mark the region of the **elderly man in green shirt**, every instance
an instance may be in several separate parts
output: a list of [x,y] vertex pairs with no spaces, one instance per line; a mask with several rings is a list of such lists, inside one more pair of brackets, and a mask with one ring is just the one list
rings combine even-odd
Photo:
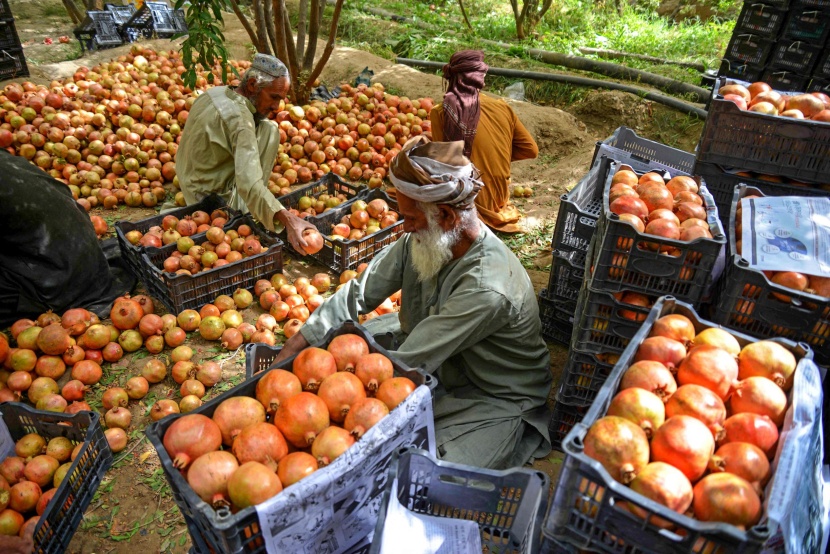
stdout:
[[329,329],[370,311],[398,289],[402,290],[401,312],[369,320],[365,327],[372,333],[394,331],[401,344],[394,355],[409,366],[419,366],[438,377],[440,384],[433,402],[438,453],[444,460],[489,468],[505,468],[521,465],[550,451],[546,402],[551,386],[548,350],[542,338],[537,304],[529,277],[515,255],[493,233],[478,221],[473,199],[482,186],[476,169],[463,154],[463,141],[439,143],[418,136],[409,141],[391,163],[390,178],[396,187],[400,213],[404,218],[405,235],[377,255],[359,277],[347,283],[312,314],[303,327],[285,345],[277,361],[282,361],[309,345],[320,341]]
[[268,189],[268,183],[278,152],[280,141],[278,125],[266,118],[270,112],[278,109],[289,89],[290,79],[287,68],[275,57],[258,53],[236,88],[222,86],[209,89],[194,102],[177,153],[177,172],[181,190],[188,205],[198,202],[210,194],[217,194],[228,202],[229,207],[250,213],[268,229],[273,231],[285,226],[289,241],[296,251],[304,253],[307,245],[302,236],[303,229],[315,229],[311,224],[291,214]]

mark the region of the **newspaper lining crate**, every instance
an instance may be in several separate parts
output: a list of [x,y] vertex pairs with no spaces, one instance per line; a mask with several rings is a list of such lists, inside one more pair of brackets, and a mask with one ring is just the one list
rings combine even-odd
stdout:
[[533,469],[517,468],[499,471],[440,461],[423,450],[408,448],[397,451],[391,465],[370,552],[376,554],[381,552],[385,519],[393,496],[405,509],[418,514],[475,521],[480,529],[482,551],[505,554],[535,554],[539,550],[541,539],[541,525],[548,502],[550,483],[547,474]]
[[58,554],[67,551],[71,540],[104,475],[112,464],[113,457],[100,422],[101,416],[95,412],[83,411],[73,415],[36,410],[25,404],[14,402],[0,403],[0,412],[13,440],[18,440],[28,433],[37,433],[47,439],[60,436],[68,438],[73,444],[83,443],[78,455],[40,518],[34,533],[34,554]]
[[142,257],[145,247],[131,244],[126,237],[127,232],[135,230],[145,233],[153,226],[161,226],[164,217],[172,215],[180,219],[197,211],[204,211],[209,214],[213,211],[219,209],[224,210],[228,215],[228,224],[239,216],[239,212],[226,206],[226,201],[214,194],[205,198],[198,203],[168,211],[164,213],[135,222],[119,221],[115,223],[115,230],[122,258],[131,274],[137,278],[142,280],[148,277],[143,272]]
[[803,40],[815,45],[822,46],[826,41],[830,32],[830,13],[821,10],[814,7],[795,6],[790,9],[788,17],[783,29],[783,37],[790,39]]
[[578,320],[574,324],[574,330],[570,346],[571,351],[578,350],[592,354],[611,353],[621,353],[638,330],[650,311],[649,307],[636,306],[618,301],[612,293],[592,288],[593,283],[588,282],[581,292],[577,308]]
[[[329,238],[333,226],[339,222],[343,215],[350,213],[350,204],[347,203],[308,220],[317,227],[323,237],[323,246],[321,250],[311,256],[324,265],[339,273],[350,269],[354,269],[363,262],[369,262],[379,251],[395,242],[404,233],[402,216],[396,222],[391,225],[361,239],[355,239],[333,240]],[[382,199],[386,201],[390,210],[397,212],[398,208],[397,202],[393,200],[384,192],[379,189],[374,189],[360,198],[368,203],[375,199]]]
[[570,342],[574,324],[574,311],[570,310],[570,306],[564,303],[556,301],[548,296],[547,290],[542,290],[539,294],[538,298],[540,318],[542,326],[542,336],[546,342],[554,342],[566,347],[570,346]]
[[757,34],[747,33],[733,34],[733,35],[723,57],[733,62],[738,61],[753,65],[765,65],[776,42],[775,39],[765,38]]
[[808,75],[817,63],[822,51],[822,46],[817,46],[806,40],[802,40],[780,39],[774,49],[771,57],[769,63],[770,68],[779,69],[784,69],[800,75]]
[[613,361],[619,357],[617,354],[604,353],[598,354],[584,352],[572,349],[562,374],[558,395],[558,399],[573,405],[586,405],[592,402],[613,369]]
[[0,80],[5,80],[28,76],[29,72],[22,48],[4,50],[0,51]]
[[742,110],[733,102],[724,99],[716,93],[723,85],[735,83],[746,86],[748,83],[733,79],[720,79],[714,90],[707,119],[698,149],[698,161],[718,164],[723,167],[738,167],[748,171],[785,177],[802,182],[826,182],[830,176],[830,124],[808,120],[797,120]]
[[765,37],[776,38],[787,17],[787,10],[774,7],[764,3],[747,1],[749,2],[744,2],[739,16],[736,21],[735,27],[736,31],[754,33]]
[[[583,549],[606,553],[645,554],[720,552],[759,553],[772,531],[765,525],[760,523],[745,531],[729,524],[703,522],[675,512],[638,494],[609,476],[599,463],[584,454],[583,439],[590,425],[605,414],[625,371],[632,362],[638,346],[647,337],[656,318],[672,313],[684,315],[692,321],[697,332],[714,325],[710,322],[700,319],[692,307],[665,296],[657,302],[641,330],[615,367],[587,414],[562,442],[566,456],[543,531],[545,537],[566,543],[578,550]],[[780,340],[781,344],[793,352],[797,358],[812,358],[811,350],[790,341]],[[643,519],[619,507],[626,503],[635,505],[647,514]],[[667,520],[674,528],[670,533],[654,523],[657,518]],[[756,339],[730,331],[742,346]]]
[[[633,226],[619,219],[617,215],[610,212],[608,196],[611,180],[618,170],[627,166],[615,164],[609,172],[603,195],[604,214],[600,219],[589,252],[586,268],[593,267],[591,278],[593,289],[614,292],[626,290],[648,294],[670,294],[693,303],[699,302],[705,297],[711,284],[713,273],[726,240],[714,201],[702,182],[699,190],[705,205],[712,239],[700,238],[690,242],[669,239],[638,233]],[[663,248],[675,248],[678,256],[670,255],[659,252]]]
[[[158,453],[165,476],[170,485],[173,497],[188,525],[188,530],[196,543],[204,544],[215,553],[258,554],[266,552],[260,520],[256,508],[252,506],[233,513],[227,508],[214,509],[196,495],[179,470],[173,467],[172,460],[163,445],[164,434],[172,423],[187,413],[165,418],[148,426],[145,432]],[[400,363],[385,350],[377,344],[366,330],[350,320],[336,329],[331,329],[317,346],[325,348],[335,336],[343,334],[358,334],[368,343],[370,352],[380,352],[391,359],[396,373],[410,378],[420,389],[420,385],[434,386],[435,381],[427,374],[417,369],[412,369]],[[204,404],[190,413],[200,414],[211,417],[219,404],[229,398],[237,396],[255,396],[256,386],[265,373],[263,372]],[[336,486],[335,481],[344,476],[335,473],[347,463],[346,453],[328,466],[319,470],[329,472],[328,486],[331,490]],[[375,459],[370,456],[365,460],[364,467],[376,466],[378,472],[385,472],[391,459],[391,451],[388,459]],[[406,401],[399,407],[409,420],[422,417],[421,412],[406,410],[418,407]],[[400,436],[398,446],[419,445],[422,441],[420,436]],[[379,422],[362,437],[361,441],[369,441],[383,431]],[[381,482],[376,493],[369,491],[370,497],[364,501],[379,503],[383,490]],[[328,512],[330,526],[343,523]],[[290,372],[294,360],[292,356],[282,365]],[[346,492],[352,501],[361,493],[356,490]],[[307,540],[320,541],[325,539],[324,532]],[[291,486],[302,489],[302,481]],[[330,492],[317,490],[320,495]],[[338,512],[343,512],[347,508],[341,507]],[[322,550],[305,550],[309,552]]]
[[[282,241],[262,229],[247,215],[235,219],[225,226],[225,230],[235,229],[244,224],[248,225],[259,238],[262,248],[262,252],[222,266],[200,271],[194,275],[174,274],[164,271],[163,262],[176,248],[176,243],[172,243],[159,248],[147,248],[142,254],[142,273],[146,287],[152,297],[161,301],[173,313],[179,313],[186,309],[198,309],[223,294],[232,295],[234,291],[240,288],[252,290],[257,280],[270,278],[273,274],[282,271]],[[192,236],[197,244],[204,239],[204,233]]]
[[[743,185],[735,189],[730,216],[729,232],[730,236],[729,259],[724,277],[720,283],[717,300],[714,304],[712,318],[715,322],[755,337],[764,338],[782,337],[809,344],[813,350],[817,363],[821,365],[830,365],[830,299],[780,286],[770,282],[760,270],[752,269],[747,261],[737,254],[734,222],[738,200],[749,194],[764,196],[764,191]],[[785,302],[772,296],[775,292],[792,298],[791,302]]]

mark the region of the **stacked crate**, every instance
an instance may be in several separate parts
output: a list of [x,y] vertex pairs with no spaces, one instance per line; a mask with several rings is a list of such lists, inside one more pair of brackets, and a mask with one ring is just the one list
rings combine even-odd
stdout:
[[13,16],[7,0],[0,0],[0,80],[11,79],[30,75],[28,69],[23,52],[22,45],[18,36],[15,25]]
[[[820,67],[820,59],[826,60],[825,46],[830,35],[830,0],[763,0],[763,2],[746,1],[743,6],[719,71],[719,76],[731,77],[749,81],[764,81],[779,91],[805,91],[816,76],[814,70],[819,72],[818,77],[823,80],[825,74]],[[830,65],[826,74],[830,78]]]
[[[638,273],[624,268],[608,268],[606,253],[611,253],[618,234],[623,241],[621,226],[631,227],[618,221],[609,223],[603,198],[611,177],[622,163],[639,172],[655,170],[673,175],[691,173],[694,160],[693,155],[639,137],[630,129],[621,127],[607,140],[597,145],[590,172],[573,190],[562,196],[552,246],[553,260],[548,288],[540,294],[540,311],[545,339],[569,346],[569,357],[563,370],[552,420],[549,428],[553,444],[556,449],[571,427],[583,417],[626,344],[639,328],[640,322],[627,318],[645,319],[649,308],[624,305],[619,302],[619,293],[627,290],[646,293],[653,302],[659,294],[672,293],[695,302],[701,300],[703,287],[675,287],[671,279],[659,278],[645,282],[627,279]],[[614,283],[609,274],[626,276],[625,282]],[[648,260],[633,260],[640,257],[636,252],[632,257],[632,268],[635,263],[651,264]]]

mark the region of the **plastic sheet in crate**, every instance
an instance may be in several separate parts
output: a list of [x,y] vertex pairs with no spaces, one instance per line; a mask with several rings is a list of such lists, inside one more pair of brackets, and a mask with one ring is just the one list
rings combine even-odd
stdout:
[[802,40],[810,42],[811,44],[820,46],[824,45],[830,33],[830,13],[818,8],[812,7],[795,6],[790,9],[788,17],[783,29],[783,37],[789,39]]
[[386,518],[392,503],[397,502],[405,509],[417,514],[474,521],[479,525],[482,551],[506,554],[536,554],[540,548],[541,536],[541,524],[548,504],[549,478],[543,472],[531,469],[517,468],[499,471],[440,461],[426,451],[411,448],[398,450],[389,470],[389,475],[374,534],[374,539],[370,553],[377,554],[391,545],[400,546],[400,530],[392,527],[385,529]]
[[558,302],[571,303],[575,306],[581,289],[585,271],[584,267],[586,255],[577,251],[564,254],[554,251],[553,254],[547,293]]
[[4,50],[0,51],[0,80],[12,79],[29,75],[28,65],[27,67],[22,47],[16,49]]
[[734,33],[724,55],[725,58],[733,61],[739,61],[754,65],[765,65],[776,42],[774,38],[765,38],[759,34],[745,33]]
[[[573,428],[562,443],[566,456],[543,531],[545,537],[565,543],[578,550],[626,554],[695,554],[709,552],[759,553],[773,530],[765,521],[746,530],[725,523],[703,522],[675,512],[636,493],[610,476],[600,463],[584,454],[583,444],[588,428],[606,412],[612,399],[616,394],[622,375],[632,362],[638,346],[648,335],[657,318],[674,312],[691,319],[697,333],[715,325],[699,318],[693,307],[665,296],[657,302],[640,332],[626,350],[581,422]],[[806,346],[779,339],[780,343],[794,353],[797,359],[804,358],[798,368],[809,372],[801,386],[818,379],[817,370],[809,365],[812,354]],[[787,482],[797,472],[803,472],[804,458],[816,455],[807,448],[790,460],[785,472]],[[813,509],[803,488],[804,505],[798,506],[799,517],[808,520]],[[774,489],[775,475],[765,490],[766,497],[782,498],[783,487]],[[732,332],[741,346],[754,341],[751,337]],[[625,507],[632,505],[639,507],[646,515],[641,518]],[[668,532],[658,518],[669,521],[672,531]],[[817,550],[808,547],[804,552]]]
[[[185,309],[198,309],[223,294],[230,295],[239,288],[252,289],[258,279],[269,279],[271,275],[282,271],[282,241],[257,226],[249,216],[243,216],[235,219],[225,226],[225,230],[236,229],[244,224],[250,226],[262,246],[260,252],[221,266],[202,270],[192,275],[170,273],[164,270],[164,260],[176,250],[176,243],[172,243],[159,248],[147,248],[142,254],[142,276],[151,296],[163,302],[171,312],[178,313]],[[198,244],[205,236],[200,234],[193,237]]]
[[539,294],[539,310],[542,327],[542,335],[545,341],[550,342],[554,342],[567,347],[570,343],[574,322],[574,312],[573,305],[569,303],[558,302],[548,296],[547,290],[542,290]]
[[553,449],[562,452],[562,442],[571,430],[573,426],[580,422],[587,413],[590,407],[590,403],[578,404],[570,404],[557,397],[553,410],[552,416],[548,426],[549,434]]
[[610,374],[620,354],[608,352],[594,354],[572,349],[560,379],[558,398],[568,404],[581,405],[587,405],[595,399],[598,392]]
[[[314,224],[323,236],[323,246],[321,250],[311,256],[338,273],[351,269],[355,269],[361,263],[370,261],[379,251],[395,242],[404,233],[402,217],[391,225],[361,239],[332,240],[329,236],[334,225],[339,222],[343,215],[350,213],[350,205],[346,204],[308,220],[310,223]],[[360,198],[368,203],[375,199],[382,199],[387,202],[390,210],[397,211],[397,202],[393,200],[384,192],[379,189],[375,189]]]
[[[589,283],[581,292],[576,312],[575,328],[570,346],[571,350],[577,350],[596,354],[621,353],[638,330],[646,318],[655,299],[654,297],[635,292],[619,292],[614,294],[593,289],[593,283]],[[637,305],[628,301],[638,302]]]
[[777,38],[779,32],[787,16],[787,10],[774,7],[764,3],[749,1],[744,3],[735,25],[735,32],[742,33],[748,32],[771,38]]
[[599,220],[596,234],[590,248],[586,267],[593,267],[592,285],[595,289],[613,292],[629,290],[646,294],[671,294],[686,301],[697,303],[705,298],[717,273],[715,269],[721,255],[726,239],[714,201],[703,183],[700,184],[700,193],[707,211],[707,218],[712,239],[702,237],[689,242],[669,239],[639,233],[635,228],[610,211],[608,194],[612,177],[618,170],[627,167],[623,165],[611,169],[604,191],[603,201],[604,213]]
[[134,245],[127,240],[126,235],[131,231],[137,230],[145,234],[152,226],[161,226],[164,217],[171,215],[180,219],[191,215],[197,211],[203,211],[210,215],[214,210],[222,210],[226,212],[228,217],[226,219],[230,222],[240,215],[238,211],[227,207],[225,200],[215,195],[211,195],[197,203],[189,206],[179,208],[135,222],[119,221],[115,223],[115,230],[122,258],[130,272],[136,277],[143,280],[149,276],[143,273],[141,256],[146,249],[142,246]]
[[[333,462],[262,504],[232,513],[227,507],[215,510],[196,495],[180,471],[173,467],[172,460],[163,445],[163,436],[171,424],[185,414],[168,417],[147,427],[146,434],[158,453],[165,476],[192,535],[216,553],[259,554],[266,551],[266,540],[275,552],[348,552],[352,545],[362,544],[375,527],[377,510],[385,488],[387,471],[394,451],[399,448],[413,446],[434,451],[434,435],[430,386],[430,376],[402,364],[376,343],[365,329],[349,321],[330,331],[318,346],[325,347],[336,335],[356,332],[368,342],[371,352],[379,352],[391,358],[396,372],[407,375],[419,386],[405,401],[366,433],[359,441]],[[256,386],[265,373],[261,373],[190,412],[211,417],[219,404],[234,396],[255,396]],[[292,370],[293,357],[282,366]]]
[[[36,410],[22,403],[8,402],[0,404],[0,414],[13,442],[30,433],[37,433],[47,440],[57,437],[67,437],[74,445],[84,443],[77,456],[70,466],[68,472],[41,516],[34,533],[34,553],[39,554],[61,554],[68,551],[71,540],[104,475],[112,464],[113,457],[102,428],[99,415],[93,412],[83,411],[73,415]],[[13,449],[13,445],[0,445],[0,459],[6,454],[2,450],[7,446]]]
[[809,75],[814,67],[817,63],[822,52],[822,46],[817,46],[806,40],[802,40],[780,39],[775,47],[768,63],[771,68],[780,69],[785,69],[791,72],[801,75]]
[[[818,364],[830,365],[830,299],[805,292],[801,292],[772,283],[761,271],[751,268],[748,261],[737,254],[734,224],[730,224],[729,262],[720,284],[716,301],[713,305],[713,321],[759,338],[783,337],[809,344],[813,351]],[[765,196],[764,191],[743,185],[735,189],[729,221],[734,221],[738,200],[747,195]],[[790,298],[789,302],[782,301],[781,297]]]

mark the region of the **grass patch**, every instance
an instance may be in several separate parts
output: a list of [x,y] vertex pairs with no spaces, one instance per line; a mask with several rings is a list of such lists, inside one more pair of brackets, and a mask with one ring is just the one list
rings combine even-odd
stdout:
[[41,7],[41,14],[45,17],[68,17],[65,7],[59,3],[44,3]]

